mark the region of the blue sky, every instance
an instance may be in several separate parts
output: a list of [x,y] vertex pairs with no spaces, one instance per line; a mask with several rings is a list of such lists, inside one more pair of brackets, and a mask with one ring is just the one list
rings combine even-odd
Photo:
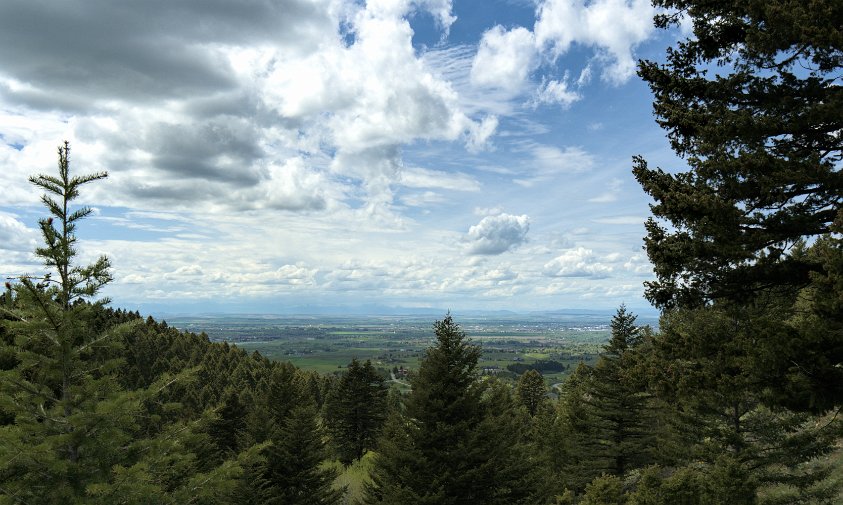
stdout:
[[653,275],[641,246],[649,201],[630,174],[634,154],[669,170],[680,166],[652,115],[650,90],[634,74],[637,59],[663,60],[664,50],[682,34],[654,30],[649,2],[636,0],[350,1],[333,0],[239,1],[60,2],[11,0],[0,5],[0,241],[0,272],[5,276],[43,271],[31,253],[37,241],[38,194],[26,181],[28,174],[54,171],[57,145],[71,141],[71,168],[79,173],[107,169],[109,180],[85,189],[79,201],[98,210],[79,230],[83,259],[107,253],[114,265],[115,282],[105,290],[118,306],[157,312],[289,312],[298,308],[380,306],[523,311],[568,308],[612,309],[622,303],[644,310],[643,283]]

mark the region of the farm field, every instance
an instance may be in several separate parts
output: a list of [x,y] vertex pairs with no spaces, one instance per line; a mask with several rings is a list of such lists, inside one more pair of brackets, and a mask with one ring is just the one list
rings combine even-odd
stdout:
[[[301,368],[326,373],[341,371],[352,359],[369,360],[386,375],[395,370],[415,371],[425,350],[433,341],[432,326],[436,316],[287,316],[240,315],[236,316],[182,316],[169,318],[167,323],[178,328],[197,333],[205,332],[212,341],[226,341],[250,351],[256,350],[270,359],[289,361]],[[459,322],[468,337],[481,346],[483,353],[479,366],[484,374],[506,377],[516,377],[506,366],[517,364],[529,366],[539,361],[554,361],[564,364],[561,370],[545,371],[544,376],[549,385],[558,382],[582,361],[592,362],[609,337],[609,322],[612,316],[587,314],[558,317],[462,317]]]

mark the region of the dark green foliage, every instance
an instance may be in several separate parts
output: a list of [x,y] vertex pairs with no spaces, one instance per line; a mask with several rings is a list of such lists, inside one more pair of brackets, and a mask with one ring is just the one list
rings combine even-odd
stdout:
[[336,471],[329,467],[323,468],[321,464],[327,455],[322,432],[316,420],[316,408],[312,405],[303,405],[291,409],[288,416],[272,435],[271,439],[272,445],[265,450],[266,460],[264,471],[263,503],[270,505],[330,505],[338,503],[343,494],[343,489],[332,489],[332,484],[336,476]]
[[247,410],[247,405],[242,402],[239,394],[234,388],[228,388],[224,394],[220,405],[216,411],[217,417],[208,424],[207,432],[213,445],[216,458],[220,460],[226,459],[238,453],[243,435]]
[[668,425],[662,420],[657,400],[636,379],[636,351],[642,343],[641,329],[634,325],[635,317],[622,306],[612,320],[612,338],[594,368],[582,364],[563,386],[555,430],[562,432],[555,437],[562,438],[559,454],[555,456],[560,463],[559,485],[581,492],[586,484],[601,475],[622,477],[628,472],[668,458],[670,453],[671,435]]
[[519,379],[516,390],[519,401],[527,410],[531,416],[535,416],[539,408],[546,399],[547,388],[541,374],[535,370],[530,370],[523,374]]
[[361,458],[365,452],[375,447],[376,441],[387,415],[387,406],[386,402],[387,388],[383,379],[368,360],[362,365],[354,358],[328,396],[325,411],[325,419],[339,460],[346,465]]
[[538,360],[535,362],[530,364],[526,363],[511,363],[506,366],[507,370],[519,374],[527,373],[530,370],[535,370],[539,372],[547,372],[551,373],[564,371],[567,369],[567,365],[555,360]]
[[[782,407],[767,407],[762,400],[772,387],[757,383],[757,376],[746,371],[762,367],[752,362],[762,359],[752,347],[760,335],[773,339],[780,328],[773,315],[766,313],[759,314],[736,308],[729,310],[721,307],[677,312],[663,318],[661,338],[657,341],[655,360],[663,365],[659,382],[663,394],[675,406],[675,415],[682,420],[682,427],[687,439],[696,441],[692,448],[695,459],[716,467],[734,469],[732,479],[747,478],[743,485],[755,490],[764,485],[783,484],[799,489],[803,496],[811,496],[811,489],[827,476],[825,469],[806,464],[830,451],[841,434],[840,422],[821,419],[806,413],[793,412]],[[697,357],[693,362],[686,359],[689,346],[694,346]],[[723,454],[731,454],[730,464],[723,466]],[[699,348],[710,345],[710,352]]]
[[656,0],[655,5],[675,10],[657,16],[657,24],[665,28],[687,15],[693,26],[693,35],[669,51],[666,65],[642,61],[639,72],[655,93],[654,110],[676,153],[687,160],[687,172],[652,171],[643,159],[636,158],[634,175],[654,200],[645,245],[658,279],[647,284],[646,297],[664,311],[659,332],[651,338],[652,354],[638,364],[679,423],[687,448],[686,461],[661,484],[651,476],[642,480],[638,501],[657,503],[755,503],[764,491],[780,485],[796,491],[802,500],[825,501],[822,489],[827,472],[815,459],[829,452],[840,433],[840,424],[819,417],[843,401],[843,334],[840,227],[843,222],[843,146],[839,133],[843,124],[843,92],[839,82],[843,56],[843,4],[834,0],[755,0],[739,2],[716,1]]
[[624,496],[622,482],[620,478],[614,475],[603,475],[596,478],[586,486],[584,496],[578,505],[624,505],[626,500]]
[[[843,59],[843,4],[836,0],[758,0],[739,2],[718,1],[658,0],[655,5],[678,10],[657,18],[662,27],[678,21],[680,11],[690,16],[694,35],[669,51],[666,65],[642,61],[639,72],[655,93],[654,110],[675,151],[687,160],[688,171],[677,173],[649,169],[644,159],[636,159],[635,176],[655,201],[647,228],[646,248],[658,279],[647,284],[647,297],[662,309],[698,309],[718,304],[758,313],[777,311],[805,314],[800,323],[812,319],[809,311],[818,310],[817,319],[804,326],[784,316],[760,338],[739,352],[750,358],[739,364],[742,373],[773,387],[762,399],[772,405],[821,412],[834,407],[843,400],[843,337],[839,331],[841,316],[818,305],[796,303],[820,288],[826,299],[839,300],[841,291],[839,263],[843,250],[834,229],[843,221],[843,145],[839,133],[843,127],[843,87],[839,86]],[[817,329],[831,321],[836,330]]]
[[[184,425],[160,423],[168,408],[163,397],[184,384],[190,373],[167,374],[173,367],[156,364],[153,354],[164,360],[173,355],[154,346],[128,351],[126,346],[145,330],[138,314],[103,308],[104,301],[90,303],[84,299],[93,296],[111,278],[106,257],[85,268],[75,264],[75,224],[91,212],[89,208],[69,209],[82,184],[104,178],[105,173],[73,178],[69,174],[68,144],[59,149],[59,176],[35,176],[30,181],[54,195],[41,198],[53,217],[39,221],[45,245],[35,251],[52,271],[39,278],[19,277],[13,301],[3,307],[0,354],[6,358],[0,374],[0,410],[4,427],[0,430],[0,503],[234,503],[232,492],[245,464],[256,461],[257,448],[249,449],[226,461],[216,460],[206,452],[211,445],[202,419]],[[157,326],[152,333],[166,330]]]
[[428,350],[412,383],[413,390],[407,400],[405,413],[394,412],[386,426],[372,472],[373,483],[367,487],[367,503],[391,504],[406,503],[446,505],[470,503],[505,504],[527,503],[532,491],[529,478],[531,470],[530,458],[526,456],[524,431],[519,431],[518,415],[511,394],[502,392],[498,386],[485,387],[477,381],[476,369],[481,350],[465,340],[465,335],[449,315],[434,325],[437,343]]
[[59,177],[42,175],[31,178],[32,182],[60,199],[45,195],[42,199],[53,217],[39,221],[45,245],[35,251],[53,271],[38,279],[27,277],[18,279],[15,304],[4,309],[4,332],[10,336],[2,342],[4,356],[15,356],[0,373],[0,411],[12,420],[0,433],[0,493],[11,499],[27,502],[57,502],[74,503],[82,499],[88,486],[107,479],[111,467],[126,459],[121,446],[132,440],[140,396],[122,392],[113,373],[120,362],[109,357],[120,342],[119,335],[129,329],[126,325],[111,327],[101,332],[93,332],[93,306],[81,301],[83,297],[93,296],[110,278],[107,259],[102,258],[88,267],[75,265],[75,224],[91,212],[87,207],[72,212],[68,206],[79,194],[79,186],[103,178],[105,173],[73,178],[69,175],[68,144],[59,151]]
[[[110,262],[106,257],[102,256],[93,264],[83,267],[74,264],[73,260],[77,253],[75,248],[76,238],[74,233],[77,221],[89,216],[94,210],[88,207],[83,207],[71,212],[68,205],[78,197],[80,186],[107,177],[107,173],[95,173],[82,176],[71,177],[69,171],[69,143],[65,142],[63,147],[58,148],[58,177],[43,174],[31,177],[28,181],[47,192],[40,198],[52,216],[41,220],[39,224],[45,246],[36,248],[35,254],[44,260],[46,266],[55,270],[59,277],[52,285],[49,273],[45,278],[45,284],[51,286],[51,296],[67,311],[75,300],[94,296],[102,286],[111,281]],[[59,197],[61,201],[56,201],[53,197]]]
[[[840,169],[843,92],[839,83],[843,51],[843,7],[838,0],[773,0],[733,1],[657,0],[654,5],[687,13],[693,23],[693,37],[669,50],[666,66],[642,61],[639,72],[655,93],[654,110],[675,151],[687,159],[690,171],[676,174],[651,169],[639,158],[634,172],[644,189],[655,198],[654,215],[671,223],[672,231],[649,220],[647,249],[659,279],[648,285],[648,297],[660,307],[696,305],[717,298],[745,299],[761,287],[802,287],[810,283],[810,273],[823,271],[818,262],[788,254],[795,243],[806,237],[828,235],[840,209],[843,180]],[[678,14],[659,17],[662,27],[679,21]]]

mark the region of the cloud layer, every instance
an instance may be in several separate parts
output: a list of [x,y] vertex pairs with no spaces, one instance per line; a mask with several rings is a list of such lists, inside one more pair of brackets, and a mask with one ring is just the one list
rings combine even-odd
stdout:
[[[145,303],[151,300],[246,300],[252,303],[337,303],[367,300],[423,305],[457,302],[500,308],[586,304],[585,299],[641,299],[641,280],[651,274],[639,248],[647,200],[630,197],[629,145],[647,136],[619,120],[632,109],[651,119],[648,102],[635,109],[620,99],[605,111],[606,99],[626,92],[638,49],[652,37],[652,8],[643,0],[544,0],[527,9],[509,2],[454,3],[450,0],[242,0],[150,0],[145,2],[9,0],[0,3],[0,260],[3,275],[40,269],[31,252],[38,239],[39,194],[26,182],[29,175],[53,170],[57,144],[71,141],[71,165],[77,173],[108,170],[108,181],[83,188],[79,202],[98,206],[98,214],[80,227],[82,259],[109,254],[118,277],[109,294],[122,303]],[[456,13],[463,4],[489,16]]]

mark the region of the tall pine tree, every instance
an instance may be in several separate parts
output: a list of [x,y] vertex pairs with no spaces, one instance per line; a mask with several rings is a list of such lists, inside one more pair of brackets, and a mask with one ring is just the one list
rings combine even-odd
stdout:
[[[839,133],[843,128],[843,85],[843,4],[836,0],[783,0],[745,1],[656,0],[654,4],[667,10],[656,18],[659,26],[668,27],[688,18],[693,29],[691,36],[668,51],[667,63],[641,62],[639,72],[655,93],[654,111],[675,152],[687,161],[687,171],[651,170],[644,159],[637,157],[633,174],[655,200],[647,227],[646,248],[658,279],[647,283],[647,298],[662,309],[698,309],[718,304],[725,310],[776,310],[794,316],[781,318],[778,327],[739,352],[755,358],[741,362],[742,374],[754,375],[752,382],[770,390],[763,399],[770,404],[821,412],[843,402],[843,316],[814,305],[795,306],[797,299],[822,287],[827,296],[838,300],[843,294],[838,265],[843,255],[839,234],[843,221],[843,142]],[[802,311],[807,308],[823,312],[809,324]],[[689,346],[686,359],[708,359],[693,353],[703,346]]]
[[71,208],[83,185],[106,177],[105,172],[72,177],[69,168],[69,146],[66,142],[58,151],[58,176],[38,175],[29,180],[47,193],[41,199],[52,216],[39,221],[44,245],[36,249],[36,254],[50,270],[42,277],[20,277],[16,287],[17,299],[11,309],[5,309],[5,328],[13,338],[6,349],[15,355],[15,367],[0,372],[0,411],[9,412],[15,420],[0,432],[0,496],[26,503],[75,503],[84,499],[88,486],[109,480],[112,465],[121,463],[126,458],[122,446],[131,440],[139,404],[137,396],[121,391],[114,374],[118,361],[103,349],[119,345],[119,334],[125,327],[109,328],[99,333],[93,331],[93,306],[85,301],[111,280],[109,261],[103,256],[89,266],[76,265],[76,224],[92,212],[89,207]]
[[363,364],[354,359],[328,396],[325,411],[325,419],[340,461],[346,465],[361,458],[365,452],[374,448],[376,441],[387,415],[386,399],[388,390],[383,379],[368,360]]
[[[427,351],[416,376],[403,414],[395,410],[386,426],[372,470],[372,482],[367,488],[366,504],[400,504],[407,503],[439,505],[474,503],[499,504],[526,503],[531,493],[529,478],[530,461],[523,451],[524,435],[517,430],[526,423],[513,422],[514,401],[505,399],[479,382],[476,371],[480,348],[466,341],[465,335],[449,314],[444,320],[435,322],[436,344]],[[520,467],[509,458],[520,459]]]
[[1,308],[0,356],[4,358],[0,371],[0,503],[108,504],[113,503],[236,503],[232,492],[245,464],[256,461],[258,446],[224,462],[199,459],[209,439],[195,422],[184,425],[160,425],[152,420],[159,415],[149,409],[176,378],[152,374],[129,392],[122,387],[130,378],[120,375],[126,354],[121,343],[131,341],[142,320],[105,310],[107,300],[89,301],[111,278],[108,259],[103,256],[87,267],[77,264],[75,225],[93,211],[89,207],[71,208],[83,185],[106,177],[105,173],[71,177],[68,144],[59,147],[59,176],[39,175],[29,180],[47,193],[41,199],[52,216],[39,221],[44,245],[35,250],[49,269],[43,276],[22,276],[14,288],[15,298]]

